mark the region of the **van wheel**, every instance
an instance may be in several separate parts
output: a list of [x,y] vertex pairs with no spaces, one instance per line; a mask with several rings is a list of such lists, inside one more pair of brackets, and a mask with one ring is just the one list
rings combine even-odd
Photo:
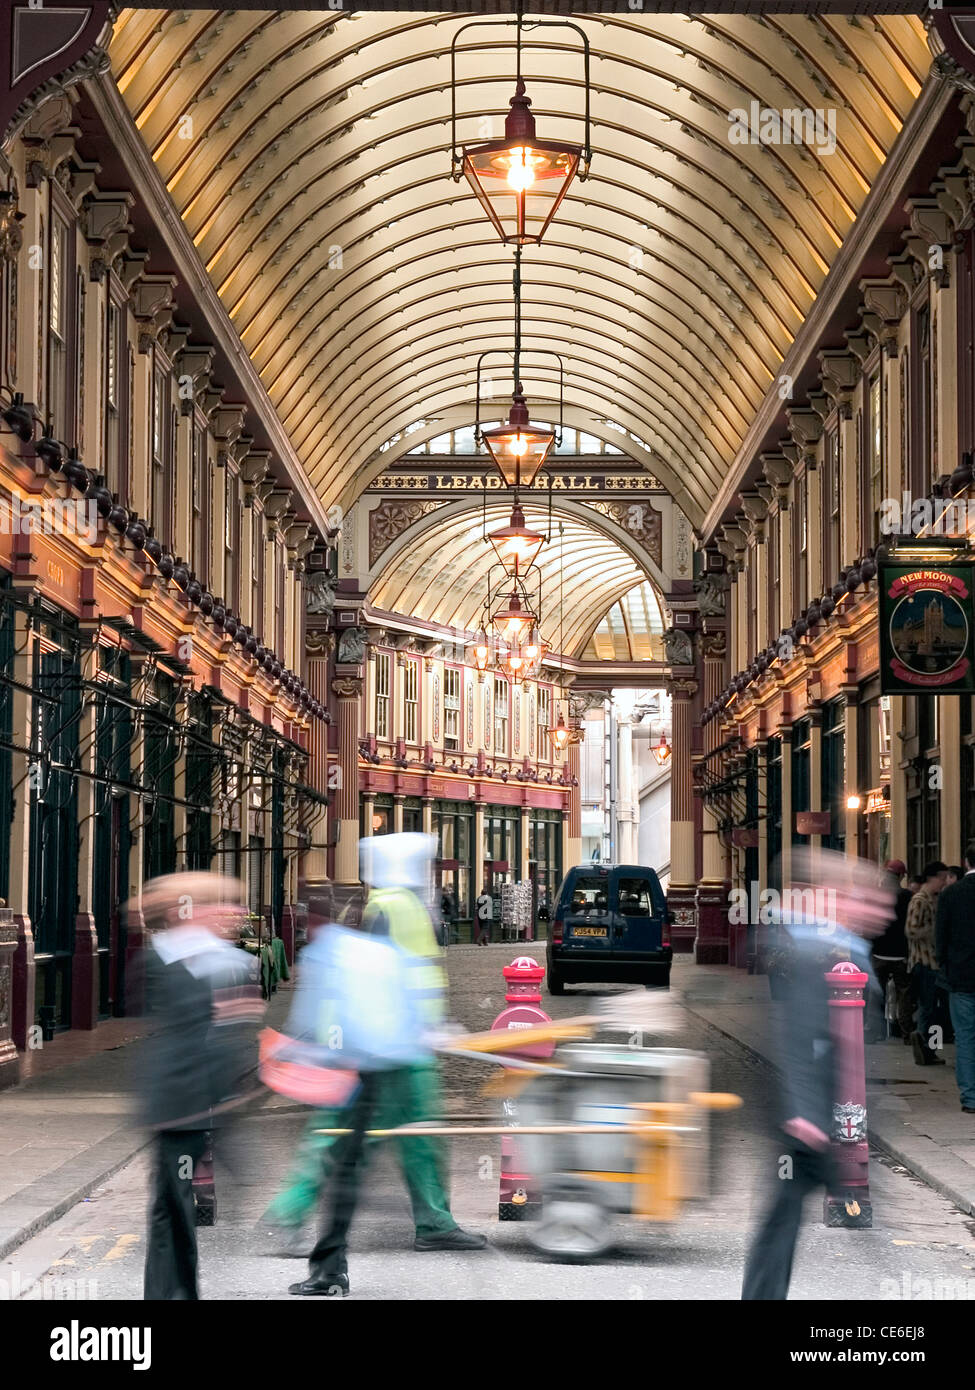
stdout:
[[557,996],[563,996],[565,987],[562,978],[550,972],[547,981],[547,990],[550,995]]
[[648,975],[644,982],[647,989],[660,988],[670,988],[670,982],[671,968],[669,965],[654,968]]

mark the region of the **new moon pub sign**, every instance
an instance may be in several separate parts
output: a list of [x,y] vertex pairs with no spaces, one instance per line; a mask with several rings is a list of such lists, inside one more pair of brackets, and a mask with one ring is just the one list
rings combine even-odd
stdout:
[[952,558],[942,565],[933,558],[922,561],[883,564],[879,569],[879,616],[881,651],[881,688],[883,694],[936,694],[969,693],[975,691],[975,609],[973,605],[973,563]]

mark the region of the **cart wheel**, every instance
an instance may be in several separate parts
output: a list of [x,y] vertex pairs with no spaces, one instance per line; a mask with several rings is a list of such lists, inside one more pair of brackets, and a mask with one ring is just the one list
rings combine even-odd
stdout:
[[530,1238],[532,1245],[541,1252],[557,1259],[582,1262],[596,1258],[607,1250],[612,1243],[612,1227],[607,1210],[595,1203],[572,1200],[557,1200],[544,1203],[540,1221],[532,1231]]

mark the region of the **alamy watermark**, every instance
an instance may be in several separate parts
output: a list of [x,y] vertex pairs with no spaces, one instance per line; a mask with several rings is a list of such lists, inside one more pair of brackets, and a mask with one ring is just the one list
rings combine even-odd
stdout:
[[96,1300],[98,1283],[96,1279],[66,1278],[47,1275],[39,1279],[22,1279],[18,1270],[14,1269],[8,1276],[0,1277],[0,1301],[34,1300],[49,1301]]
[[833,154],[837,148],[836,108],[779,108],[762,107],[757,100],[752,100],[748,108],[734,108],[728,112],[729,129],[728,136],[730,144],[775,145],[801,145],[813,147],[821,154]]
[[758,882],[752,881],[748,888],[732,888],[729,894],[729,921],[733,924],[770,925],[776,923],[819,924],[821,931],[836,921],[836,895],[834,889],[822,887],[791,887],[781,891],[771,888],[759,889]]
[[99,512],[95,500],[47,498],[36,501],[24,501],[15,496],[9,499],[0,498],[0,534],[30,535],[34,534],[74,536],[88,544],[94,544],[98,535]]
[[879,510],[879,525],[881,534],[909,536],[928,535],[947,537],[965,536],[975,531],[975,498],[946,499],[915,497],[905,490],[900,497],[882,498]]

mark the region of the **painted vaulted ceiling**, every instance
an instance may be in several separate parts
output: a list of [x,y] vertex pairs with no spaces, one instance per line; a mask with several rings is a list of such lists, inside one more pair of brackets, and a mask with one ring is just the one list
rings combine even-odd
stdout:
[[[535,418],[555,418],[558,390],[551,360],[531,350],[554,349],[565,357],[567,412],[579,427],[615,440],[602,422],[610,419],[646,444],[641,456],[698,526],[921,88],[930,61],[922,24],[913,16],[719,15],[694,17],[621,13],[578,17],[592,44],[593,165],[590,180],[573,185],[542,245],[524,256],[525,383]],[[486,347],[511,347],[511,261],[468,187],[450,180],[450,39],[464,18],[427,13],[122,10],[110,49],[115,79],[161,176],[313,482],[326,504],[351,501],[392,457],[378,446],[417,421],[471,419],[476,357]],[[540,135],[582,141],[582,64],[570,30],[527,28],[524,68]],[[471,36],[483,47],[458,59],[460,141],[499,134],[513,87],[513,29],[500,17]],[[758,108],[836,110],[835,145],[735,144],[729,138],[729,110]],[[614,601],[635,579],[620,573],[616,589]]]

